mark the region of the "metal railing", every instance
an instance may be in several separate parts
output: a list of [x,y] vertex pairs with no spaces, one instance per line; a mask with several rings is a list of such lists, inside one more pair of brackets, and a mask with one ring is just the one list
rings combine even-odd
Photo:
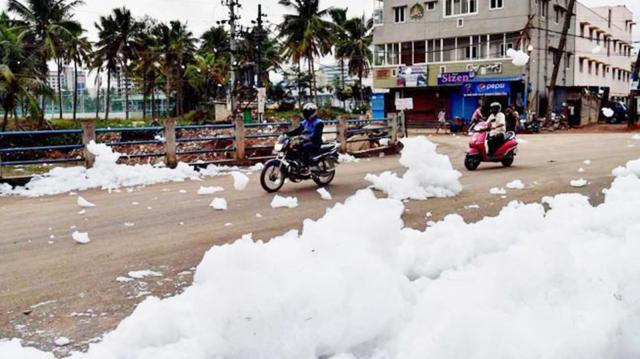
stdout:
[[[247,151],[259,158],[265,158],[255,154],[273,149],[273,141],[266,141],[279,136],[282,128],[291,128],[299,125],[298,121],[259,123],[245,123],[240,120],[230,124],[188,125],[176,126],[174,119],[166,119],[162,126],[125,128],[96,128],[96,122],[92,120],[82,121],[82,129],[30,131],[0,132],[0,167],[9,166],[74,163],[84,162],[87,167],[93,166],[94,156],[88,151],[87,146],[91,141],[104,144],[110,147],[121,147],[141,145],[156,145],[164,147],[162,151],[144,153],[124,154],[120,158],[129,159],[165,157],[166,164],[170,167],[177,165],[177,156],[233,154],[232,160],[240,162],[254,158],[247,155]],[[343,152],[348,152],[348,143],[387,140],[394,145],[398,136],[398,123],[397,116],[382,120],[354,119],[340,119],[323,121],[328,126],[336,126],[335,130],[325,130],[325,134],[335,134]],[[5,139],[25,138],[33,142],[33,138],[59,136],[64,135],[80,136],[66,143],[53,145],[11,146],[16,141],[5,146]],[[211,142],[229,142],[229,146],[222,148],[181,148],[188,144]],[[32,154],[48,153],[52,151],[64,152],[68,157],[54,158],[47,156],[33,159]],[[108,138],[101,142],[99,136],[103,137],[119,133],[119,139]],[[227,157],[218,161],[225,162],[231,160]],[[216,133],[220,131],[230,131],[231,133]],[[203,162],[215,164],[215,160]]]

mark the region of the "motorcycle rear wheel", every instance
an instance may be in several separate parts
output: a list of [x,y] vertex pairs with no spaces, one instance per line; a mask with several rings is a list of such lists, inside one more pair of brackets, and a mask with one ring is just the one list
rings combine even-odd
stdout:
[[286,177],[285,169],[281,168],[280,163],[275,162],[271,162],[266,165],[262,171],[260,179],[261,185],[264,190],[269,193],[274,193],[279,191],[283,187]]
[[335,166],[332,166],[328,159],[324,159],[319,165],[322,169],[330,169],[327,171],[325,171],[317,175],[313,175],[313,180],[318,186],[323,187],[327,186],[334,180],[335,176]]

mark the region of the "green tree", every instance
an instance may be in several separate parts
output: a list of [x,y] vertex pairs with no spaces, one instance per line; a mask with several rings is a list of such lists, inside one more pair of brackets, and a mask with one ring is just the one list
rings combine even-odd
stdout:
[[157,25],[157,20],[147,17],[141,21],[143,25],[143,29],[137,33],[135,42],[137,58],[132,69],[134,75],[137,80],[141,81],[142,85],[143,103],[143,119],[146,119],[148,98],[149,94],[151,95],[151,115],[154,120],[157,116],[156,109],[155,93],[157,86],[157,80],[160,76],[159,64],[160,54],[158,51],[158,41],[154,34],[154,29]]
[[[4,113],[3,121],[0,130],[5,131],[8,124],[9,115],[15,112],[19,102],[25,103],[32,114],[40,114],[37,96],[41,95],[49,97],[52,95],[51,89],[42,80],[41,67],[39,61],[30,56],[28,52],[24,49],[23,43],[18,35],[10,25],[7,16],[3,13],[0,17],[0,100]],[[16,126],[19,119],[15,116]]]
[[[130,11],[126,7],[113,9],[110,15],[100,18],[100,24],[96,24],[99,34],[98,51],[103,51],[105,55],[105,59],[107,63],[108,79],[108,87],[110,88],[110,76],[114,71],[118,71],[125,76],[125,105],[126,119],[129,120],[129,82],[131,79],[131,62],[137,59],[136,47],[136,39],[140,31],[142,31],[143,25],[134,19]],[[108,103],[110,103],[110,95],[107,91]]]
[[344,25],[347,40],[342,46],[341,50],[348,61],[349,74],[353,76],[358,76],[358,86],[360,90],[360,101],[365,101],[363,82],[363,78],[369,75],[371,68],[371,63],[373,55],[371,49],[373,38],[373,23],[372,19],[366,20],[364,16],[350,19]]
[[[8,0],[8,11],[18,16],[15,26],[19,37],[24,43],[31,45],[24,49],[29,52],[31,56],[36,56],[39,60],[39,72],[42,82],[46,83],[49,72],[47,62],[52,59],[58,59],[62,57],[63,45],[62,37],[78,31],[82,26],[73,19],[73,10],[79,5],[84,4],[83,0]],[[42,96],[42,102],[41,121],[40,126],[44,121],[45,96]]]
[[192,62],[196,48],[195,44],[196,40],[185,24],[178,21],[172,21],[168,24],[161,24],[156,27],[154,33],[158,42],[158,51],[160,55],[160,71],[164,77],[165,83],[165,93],[169,103],[174,92],[175,94],[175,114],[180,117],[184,112],[184,92],[185,86],[184,77],[184,73],[188,64]]
[[74,67],[73,104],[73,120],[77,122],[78,89],[78,66],[82,67],[82,66],[91,62],[92,44],[86,37],[82,36],[83,30],[79,33],[75,33],[66,40],[66,51],[67,59],[72,62]]
[[319,4],[319,0],[279,0],[280,4],[286,7],[294,12],[284,16],[284,20],[280,27],[280,36],[283,46],[283,53],[285,57],[295,63],[300,67],[301,60],[306,60],[308,64],[308,72],[311,79],[311,89],[316,101],[318,100],[315,76],[315,58],[327,55],[332,50],[332,32],[333,26],[331,22],[327,20],[329,15],[330,9],[320,9]]
[[202,41],[198,52],[202,55],[210,53],[214,54],[216,58],[229,57],[230,53],[229,35],[225,28],[221,26],[215,26],[204,32],[200,39]]

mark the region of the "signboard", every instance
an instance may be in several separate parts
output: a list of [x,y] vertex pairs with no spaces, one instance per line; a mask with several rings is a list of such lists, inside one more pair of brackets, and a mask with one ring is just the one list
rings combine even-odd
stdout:
[[378,80],[386,80],[390,78],[391,74],[391,70],[389,69],[377,69],[374,71],[375,75],[375,79]]
[[258,88],[257,101],[258,99],[258,107],[257,112],[261,114],[263,114],[265,111],[266,98],[267,98],[266,88]]
[[507,96],[510,92],[510,82],[479,82],[477,83],[468,83],[463,86],[463,92],[464,96]]
[[470,81],[475,78],[476,73],[472,71],[466,72],[459,72],[441,73],[438,77],[438,86],[457,85],[461,85]]
[[413,98],[397,98],[395,101],[395,106],[397,111],[413,110]]
[[397,69],[397,87],[426,87],[428,80],[428,68],[425,66],[416,66],[410,67],[402,66]]

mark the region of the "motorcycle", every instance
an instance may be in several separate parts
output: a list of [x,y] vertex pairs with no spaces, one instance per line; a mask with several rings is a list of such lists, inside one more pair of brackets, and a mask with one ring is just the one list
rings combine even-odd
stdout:
[[472,130],[473,135],[469,143],[469,147],[465,159],[465,168],[470,171],[475,171],[482,162],[492,162],[496,163],[500,162],[505,167],[509,167],[513,164],[517,151],[518,144],[515,132],[505,132],[505,142],[495,152],[491,157],[488,153],[488,137],[492,125],[488,122],[481,122],[475,126]]
[[304,165],[301,148],[303,141],[300,136],[292,137],[284,134],[279,136],[274,147],[274,152],[276,158],[266,163],[262,171],[260,181],[263,188],[266,192],[271,193],[278,192],[283,186],[287,178],[296,184],[305,180],[313,180],[318,186],[323,187],[328,185],[334,180],[338,158],[338,145],[334,143],[323,144],[320,150],[316,156],[311,159],[314,165],[310,168]]

